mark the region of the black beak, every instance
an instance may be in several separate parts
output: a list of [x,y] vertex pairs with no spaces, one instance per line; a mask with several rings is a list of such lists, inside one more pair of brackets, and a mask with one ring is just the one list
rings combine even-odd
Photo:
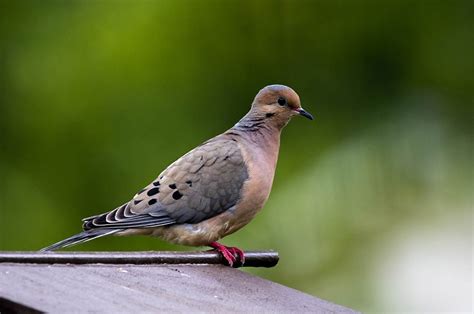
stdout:
[[314,120],[314,118],[310,113],[306,111],[302,108],[300,108],[296,110],[299,114],[300,115],[305,117],[311,120]]

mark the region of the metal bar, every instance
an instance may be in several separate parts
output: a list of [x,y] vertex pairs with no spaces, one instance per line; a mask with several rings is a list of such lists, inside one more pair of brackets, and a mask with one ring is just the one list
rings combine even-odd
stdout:
[[[190,252],[160,251],[120,252],[22,252],[18,251],[6,252],[0,252],[0,263],[22,263],[45,264],[94,264],[98,263],[105,264],[144,264],[148,265],[153,264],[219,264],[228,265],[220,253],[212,251],[194,251]],[[279,259],[278,252],[272,251],[246,251],[244,267],[272,267],[276,265]],[[238,267],[243,265],[235,265]]]

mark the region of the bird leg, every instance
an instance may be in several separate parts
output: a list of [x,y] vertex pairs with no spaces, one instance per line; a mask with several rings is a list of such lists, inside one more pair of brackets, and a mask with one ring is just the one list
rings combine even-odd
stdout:
[[208,245],[212,247],[221,254],[226,260],[229,264],[229,266],[233,267],[235,261],[236,262],[238,256],[240,263],[240,265],[244,265],[245,259],[244,252],[238,248],[236,247],[228,247],[221,244],[217,242],[213,242]]

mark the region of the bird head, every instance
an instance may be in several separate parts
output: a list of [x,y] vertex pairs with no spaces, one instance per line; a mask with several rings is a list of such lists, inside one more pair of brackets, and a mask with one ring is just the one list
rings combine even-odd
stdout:
[[259,115],[264,115],[266,119],[269,123],[273,123],[281,128],[286,125],[291,118],[296,115],[303,116],[311,120],[314,119],[312,115],[301,107],[300,99],[297,93],[292,89],[284,85],[269,85],[260,90],[256,96],[252,104],[252,110]]

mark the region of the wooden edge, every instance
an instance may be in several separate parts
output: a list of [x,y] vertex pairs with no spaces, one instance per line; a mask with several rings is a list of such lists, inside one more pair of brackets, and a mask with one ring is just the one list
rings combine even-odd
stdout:
[[15,302],[4,298],[0,296],[0,313],[17,313],[30,314],[45,313],[38,310],[20,303]]
[[[218,264],[227,265],[227,263],[220,253],[212,251],[192,251],[188,252],[170,251],[152,251],[130,252],[46,252],[24,251],[4,251],[0,253],[0,263],[23,263],[46,264],[137,264],[151,265],[153,264]],[[245,251],[245,265],[234,265],[237,267],[273,267],[278,263],[279,259],[278,252],[270,250],[268,251]]]

